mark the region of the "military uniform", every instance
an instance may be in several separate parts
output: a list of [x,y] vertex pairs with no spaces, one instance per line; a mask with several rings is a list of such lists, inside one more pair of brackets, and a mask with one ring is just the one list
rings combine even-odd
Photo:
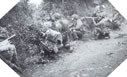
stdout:
[[83,29],[82,26],[83,28],[83,23],[81,19],[80,19],[78,15],[74,14],[73,16],[72,14],[72,26],[70,27],[72,31],[72,35],[74,38],[74,40],[79,39],[81,38],[83,33],[82,34]]

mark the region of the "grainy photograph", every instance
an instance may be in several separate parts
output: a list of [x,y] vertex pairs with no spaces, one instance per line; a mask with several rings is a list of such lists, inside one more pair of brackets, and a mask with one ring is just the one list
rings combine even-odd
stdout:
[[20,2],[7,13],[0,21],[0,58],[14,70],[18,74],[22,77],[106,77],[116,69],[127,57],[127,22],[123,16],[116,10],[108,0],[20,0]]

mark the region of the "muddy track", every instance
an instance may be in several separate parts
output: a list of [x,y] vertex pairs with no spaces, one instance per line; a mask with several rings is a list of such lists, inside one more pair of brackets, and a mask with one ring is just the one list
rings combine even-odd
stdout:
[[46,65],[42,67],[40,66],[35,69],[31,71],[29,71],[29,75],[26,76],[29,77],[107,77],[120,63],[126,59],[127,55],[127,42],[126,37],[119,38],[115,39],[103,40],[91,41],[87,42],[79,41],[75,42],[74,47],[74,52],[63,56],[62,58],[57,61]]

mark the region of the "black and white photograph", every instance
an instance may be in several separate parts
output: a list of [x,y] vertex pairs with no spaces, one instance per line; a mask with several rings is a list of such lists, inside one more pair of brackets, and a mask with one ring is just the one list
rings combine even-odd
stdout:
[[108,77],[127,57],[127,21],[111,3],[107,0],[20,0],[20,2],[9,11],[0,21],[0,58],[10,67],[21,77]]

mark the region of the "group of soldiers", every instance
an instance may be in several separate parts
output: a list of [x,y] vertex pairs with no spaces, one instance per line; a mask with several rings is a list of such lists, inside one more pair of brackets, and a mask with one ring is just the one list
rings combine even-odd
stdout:
[[[59,51],[59,48],[69,46],[70,42],[73,41],[82,39],[84,35],[87,31],[91,31],[89,30],[92,29],[91,32],[92,33],[93,31],[93,34],[95,38],[95,39],[99,39],[110,38],[110,34],[108,28],[104,23],[108,21],[104,16],[96,16],[86,17],[82,17],[77,14],[73,14],[72,16],[68,16],[66,17],[59,13],[56,13],[50,17],[45,18],[45,22],[44,20],[42,27],[43,25],[43,28],[42,33],[46,40],[45,43],[46,41],[45,45],[46,45],[56,53],[60,52]],[[93,23],[89,24],[84,20],[89,19],[93,21],[91,22]]]
[[[52,15],[44,18],[42,26],[41,34],[42,34],[45,41],[43,41],[44,50],[47,49],[49,49],[47,55],[49,55],[51,53],[58,53],[60,48],[67,47],[67,48],[70,47],[70,42],[73,41],[77,40],[81,40],[86,32],[90,32],[93,33],[95,39],[99,39],[110,38],[110,34],[108,29],[109,29],[105,23],[109,21],[111,21],[104,16],[106,15],[102,15],[97,12],[95,13],[89,17],[83,16],[85,17],[81,16],[77,15],[79,14],[74,14],[70,16],[66,16],[66,17],[60,13],[55,13]],[[4,45],[7,47],[1,46],[0,47],[0,52],[7,50],[8,50],[8,52],[12,55],[10,56],[16,55],[16,50],[15,46],[9,43],[9,40],[5,41],[9,44]],[[92,21],[91,23],[86,23],[90,21],[89,20],[93,20]],[[10,50],[14,51],[13,52],[12,54]],[[48,51],[44,52],[45,53]],[[2,45],[2,42],[1,43]],[[13,49],[10,49],[11,48]]]
[[47,46],[51,48],[48,49],[53,49],[55,53],[59,52],[59,48],[68,46],[69,44],[69,42],[73,41],[71,40],[76,40],[81,39],[82,35],[83,35],[82,30],[83,32],[83,23],[81,19],[78,18],[80,17],[76,14],[72,15],[72,18],[66,18],[61,15],[62,14],[56,13],[52,16],[54,16],[54,20],[53,18],[47,18],[44,23],[43,26],[43,30],[44,28],[43,32],[42,32],[45,37],[46,41],[46,45],[49,45]]
[[[89,32],[88,27],[92,28],[91,27],[91,25],[93,25],[93,27],[94,27],[92,31],[94,32],[94,37],[95,35],[96,39],[102,39],[106,37],[110,38],[109,32],[106,29],[105,31],[103,30],[107,28],[106,26],[104,29],[104,24],[102,29],[96,25],[94,24],[98,24],[95,20],[94,19],[96,17],[85,17],[81,17],[76,14],[71,15],[73,16],[67,17],[65,18],[64,16],[59,13],[55,13],[53,16],[53,18],[49,17],[45,18],[45,22],[44,20],[42,27],[43,26],[41,33],[42,34],[45,41],[42,42],[45,47],[46,50],[46,48],[49,50],[45,51],[44,50],[44,54],[49,55],[51,53],[57,53],[61,50],[58,49],[65,48],[69,48],[70,46],[70,42],[73,41],[82,39],[84,35],[87,31],[88,30]],[[1,45],[4,44],[4,42],[1,42],[0,45],[0,52],[6,51],[10,54],[11,58],[10,57],[11,61],[10,59],[11,62],[13,58],[15,55],[15,59],[17,56],[16,47],[8,41],[10,40],[8,38],[6,41],[5,39],[5,45]],[[89,24],[88,25],[85,21],[86,18],[89,19],[89,18],[93,19],[93,20],[93,24]],[[101,23],[101,25],[101,27],[104,22],[100,23],[99,24],[100,25]],[[102,19],[99,21],[101,22]],[[103,20],[104,18],[102,16]]]
[[[108,23],[112,22],[112,20],[107,18],[105,15],[102,15],[97,12],[94,13],[94,14],[89,17],[83,16],[79,16],[78,14],[74,14],[70,16],[66,16],[66,17],[60,13],[54,13],[53,15],[46,17],[45,18],[42,22],[43,23],[42,25],[41,32],[40,32],[42,36],[41,38],[45,39],[42,41],[41,41],[37,38],[37,41],[34,42],[38,43],[37,45],[41,44],[40,43],[40,41],[42,46],[43,48],[43,52],[39,52],[42,53],[44,56],[49,57],[51,53],[55,54],[59,53],[61,48],[69,48],[70,51],[71,49],[70,43],[73,42],[71,41],[86,39],[82,37],[86,36],[83,34],[91,33],[93,35],[94,39],[105,39],[110,38],[109,24],[107,24],[108,21]],[[3,53],[2,55],[5,54],[5,56],[10,63],[14,63],[17,59],[17,53],[15,45],[9,40],[17,35],[13,35],[2,42],[0,42],[0,54]],[[87,23],[88,22],[90,23]]]

